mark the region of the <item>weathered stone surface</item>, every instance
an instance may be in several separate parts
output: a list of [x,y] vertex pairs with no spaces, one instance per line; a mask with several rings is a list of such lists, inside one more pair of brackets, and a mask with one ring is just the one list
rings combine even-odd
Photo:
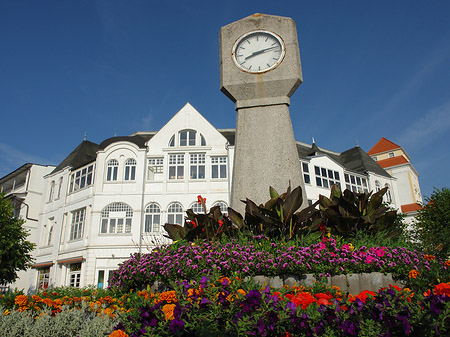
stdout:
[[331,278],[331,284],[332,286],[336,286],[340,288],[342,293],[344,293],[348,292],[348,288],[349,288],[347,281],[347,276],[345,275],[336,275]]
[[284,284],[283,279],[278,276],[274,276],[276,277],[270,277],[269,280],[269,286],[276,288],[282,288]]
[[360,284],[360,274],[348,274],[347,276],[348,292],[352,294],[356,294],[360,293],[360,292],[365,289],[361,289]]
[[253,277],[253,281],[256,283],[259,283],[261,286],[266,287],[268,284],[269,286],[269,281],[268,277],[260,275],[258,275]]

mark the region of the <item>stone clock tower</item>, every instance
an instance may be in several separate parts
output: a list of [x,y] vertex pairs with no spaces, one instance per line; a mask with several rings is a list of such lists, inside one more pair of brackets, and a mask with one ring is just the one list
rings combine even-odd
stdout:
[[290,183],[293,189],[300,184],[303,190],[303,208],[307,205],[303,179],[289,111],[290,97],[302,82],[301,64],[295,23],[291,18],[260,14],[254,14],[248,17],[220,28],[220,59],[221,91],[234,102],[237,113],[235,151],[231,193],[231,207],[243,213],[245,205],[239,200],[250,199],[259,204],[269,200],[269,186],[273,186],[279,193],[285,192]]

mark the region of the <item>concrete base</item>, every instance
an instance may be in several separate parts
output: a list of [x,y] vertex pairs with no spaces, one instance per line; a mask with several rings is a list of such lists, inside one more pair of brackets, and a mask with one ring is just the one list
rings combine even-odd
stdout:
[[231,207],[244,215],[245,204],[240,201],[247,198],[258,204],[264,203],[270,199],[269,190],[270,186],[274,187],[279,194],[284,193],[290,184],[294,188],[300,185],[303,191],[303,208],[308,206],[301,169],[290,116],[288,105],[273,105],[239,109],[237,115],[237,122],[235,144],[235,151],[231,197]]

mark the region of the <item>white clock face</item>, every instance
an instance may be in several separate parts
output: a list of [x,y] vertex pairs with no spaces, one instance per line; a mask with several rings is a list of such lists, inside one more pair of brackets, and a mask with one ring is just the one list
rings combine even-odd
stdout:
[[265,31],[255,31],[245,34],[237,40],[232,49],[233,59],[237,67],[246,72],[255,73],[260,73],[268,71],[276,67],[283,60],[285,53],[285,47],[281,37],[271,32]]

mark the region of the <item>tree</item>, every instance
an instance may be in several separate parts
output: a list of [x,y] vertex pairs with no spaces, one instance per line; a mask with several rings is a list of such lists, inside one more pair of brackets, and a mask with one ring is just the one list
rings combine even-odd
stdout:
[[14,216],[13,208],[9,199],[5,198],[3,194],[0,194],[0,285],[2,285],[13,282],[17,279],[18,275],[17,274],[18,271],[25,270],[30,267],[33,260],[31,253],[36,245],[26,240],[29,233],[24,229],[23,225],[24,221]]
[[448,259],[450,255],[450,188],[435,189],[429,198],[426,198],[426,203],[423,208],[424,209],[418,211],[418,215],[416,219],[417,235],[424,249],[427,253],[435,255],[445,259]]

